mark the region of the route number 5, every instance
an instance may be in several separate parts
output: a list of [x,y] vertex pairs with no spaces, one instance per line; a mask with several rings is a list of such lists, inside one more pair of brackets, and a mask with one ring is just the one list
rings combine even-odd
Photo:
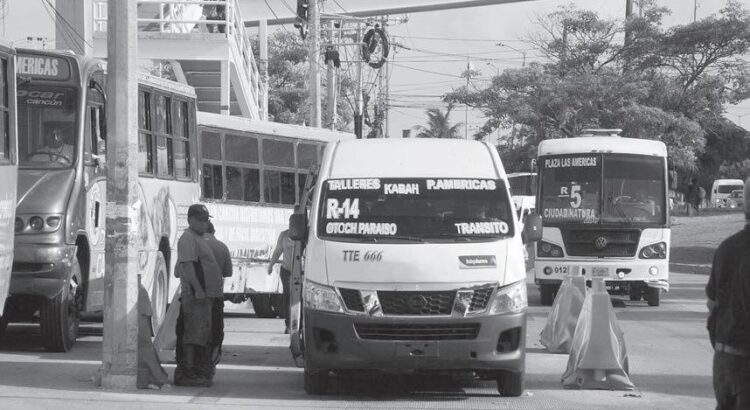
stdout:
[[581,186],[579,185],[575,185],[575,184],[571,186],[570,198],[571,198],[570,204],[572,208],[576,208],[576,209],[580,207],[582,202],[581,190]]

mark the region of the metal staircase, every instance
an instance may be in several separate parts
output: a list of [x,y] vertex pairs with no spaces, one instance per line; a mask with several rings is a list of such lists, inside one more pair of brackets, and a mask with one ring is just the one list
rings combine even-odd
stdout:
[[[262,92],[258,70],[237,0],[138,0],[138,50],[140,59],[169,61],[172,65],[177,80],[196,88],[199,111],[241,116],[253,119],[261,119],[259,103]],[[93,22],[94,56],[106,59],[107,0],[93,0]],[[224,13],[211,11],[224,9]]]

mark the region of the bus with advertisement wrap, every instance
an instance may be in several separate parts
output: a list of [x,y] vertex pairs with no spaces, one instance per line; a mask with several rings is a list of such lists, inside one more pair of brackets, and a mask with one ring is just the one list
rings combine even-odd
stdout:
[[224,296],[227,301],[240,303],[250,299],[257,317],[274,317],[283,315],[279,266],[275,264],[272,275],[267,274],[267,266],[280,232],[288,227],[288,220],[302,192],[310,168],[318,163],[324,147],[328,142],[355,138],[354,134],[285,124],[249,120],[245,118],[199,112],[197,118],[200,141],[201,201],[209,208],[216,231],[216,237],[226,243],[232,255],[233,276],[224,280]]
[[668,197],[667,150],[665,144],[659,141],[618,137],[619,130],[587,130],[582,137],[541,141],[538,149],[539,188],[536,206],[544,227],[542,240],[535,244],[535,283],[539,286],[542,304],[551,305],[564,276],[580,274],[588,278],[604,277],[611,293],[627,294],[632,302],[644,298],[650,306],[659,306],[661,291],[668,291],[670,232]]
[[[105,234],[107,166],[106,162],[105,67],[102,61],[57,51],[18,49],[17,61],[18,148],[19,161],[14,258],[10,286],[10,295],[5,305],[5,318],[10,321],[32,321],[38,311],[42,341],[46,349],[53,351],[68,351],[75,343],[81,314],[102,312],[104,303]],[[136,231],[140,281],[149,291],[153,310],[152,325],[158,328],[166,312],[167,302],[178,281],[168,281],[176,260],[176,243],[180,227],[186,226],[187,207],[198,200],[199,190],[196,154],[195,95],[192,87],[142,74],[138,87],[138,212],[140,220]]]
[[4,331],[7,322],[4,317],[4,304],[9,291],[14,243],[14,223],[16,204],[16,191],[18,166],[16,120],[15,79],[15,50],[8,44],[0,40],[0,95],[0,336]]

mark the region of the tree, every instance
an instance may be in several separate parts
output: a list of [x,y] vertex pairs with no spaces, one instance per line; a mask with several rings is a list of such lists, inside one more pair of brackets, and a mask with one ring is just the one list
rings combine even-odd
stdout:
[[450,114],[453,108],[453,105],[449,104],[445,112],[438,108],[431,108],[425,111],[428,117],[427,127],[419,126],[417,136],[419,138],[460,138],[460,128],[462,124],[461,122],[451,126],[449,119]]
[[[670,11],[650,0],[640,0],[639,13],[624,21],[602,19],[594,12],[567,6],[539,19],[542,34],[529,38],[547,61],[519,69],[508,69],[494,79],[488,87],[473,91],[461,87],[445,95],[444,100],[449,103],[465,103],[481,109],[487,120],[476,136],[481,138],[498,128],[518,124],[524,147],[517,146],[517,141],[503,144],[502,150],[533,156],[533,148],[543,139],[572,137],[589,127],[622,128],[626,137],[658,139],[667,144],[672,163],[679,169],[689,171],[707,167],[718,171],[725,151],[714,151],[717,146],[731,146],[719,141],[727,138],[726,129],[718,121],[725,106],[750,97],[750,74],[741,56],[750,49],[750,13],[734,1],[729,1],[721,13],[687,25],[664,29],[661,23],[662,16]],[[736,135],[729,140],[736,141]]]

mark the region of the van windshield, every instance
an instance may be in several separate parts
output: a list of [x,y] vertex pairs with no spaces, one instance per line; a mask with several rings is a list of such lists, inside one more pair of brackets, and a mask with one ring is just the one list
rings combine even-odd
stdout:
[[505,183],[500,179],[403,178],[381,179],[352,178],[348,179],[330,179],[323,182],[318,220],[318,233],[321,238],[351,241],[381,240],[434,241],[485,241],[513,235],[513,215]]
[[737,190],[742,190],[744,187],[744,185],[719,185],[718,188],[718,193],[723,194],[730,194],[732,191]]
[[19,85],[17,93],[18,115],[19,164],[21,168],[64,168],[71,167],[75,161],[76,145],[76,90],[72,88],[62,87],[32,85],[28,83]]

